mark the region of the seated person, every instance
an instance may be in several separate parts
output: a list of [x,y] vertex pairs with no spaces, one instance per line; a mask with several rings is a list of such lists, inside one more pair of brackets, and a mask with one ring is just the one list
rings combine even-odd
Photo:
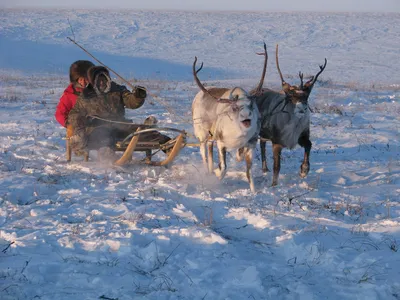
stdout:
[[[95,66],[88,69],[87,77],[89,83],[78,98],[74,107],[70,112],[68,118],[68,124],[73,127],[74,134],[70,139],[70,143],[73,151],[78,155],[84,155],[91,149],[99,150],[99,159],[116,159],[114,152],[116,141],[121,140],[136,131],[139,125],[135,124],[128,124],[132,121],[125,118],[125,108],[136,109],[141,107],[144,103],[147,94],[144,88],[136,87],[132,93],[126,87],[117,84],[111,80],[108,70],[102,66]],[[154,132],[144,133],[140,135],[139,140],[144,141],[158,141],[161,145],[170,140],[170,138],[155,131]]]
[[64,91],[56,108],[55,117],[61,126],[66,127],[66,123],[69,113],[74,106],[76,102],[77,98],[88,83],[87,76],[87,72],[89,68],[95,66],[92,62],[85,60],[78,60],[71,64],[69,72],[70,83]]

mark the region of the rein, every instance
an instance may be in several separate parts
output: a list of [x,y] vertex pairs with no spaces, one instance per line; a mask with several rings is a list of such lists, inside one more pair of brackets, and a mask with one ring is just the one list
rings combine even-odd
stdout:
[[[287,101],[285,97],[284,99],[277,103],[274,108],[273,108],[271,113],[266,116],[267,117],[280,113],[287,113],[289,112],[285,111],[284,110],[287,104]],[[285,103],[281,110],[280,110],[276,112],[274,112],[277,108],[282,102],[286,102]]]
[[116,121],[110,120],[96,116],[89,115],[88,117],[110,123],[120,124],[129,125],[135,125],[139,126],[144,129],[139,132],[133,133],[127,136],[124,140],[125,141],[128,139],[141,133],[157,131],[165,131],[176,132],[182,134],[186,136],[192,136],[189,134],[184,130],[180,130],[175,128],[169,127],[160,127],[157,125],[149,125],[133,123],[132,122]]
[[[270,114],[264,116],[261,123],[263,124],[267,118],[280,113],[287,113],[288,115],[288,112],[284,110],[287,104],[286,98],[284,98],[284,99],[280,101],[275,105]],[[281,102],[285,102],[284,106],[280,110],[275,112],[275,110],[283,103]]]

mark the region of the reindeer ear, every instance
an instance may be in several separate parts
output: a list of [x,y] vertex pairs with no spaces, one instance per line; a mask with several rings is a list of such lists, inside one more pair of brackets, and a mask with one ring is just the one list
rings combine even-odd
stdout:
[[313,87],[314,83],[312,81],[314,77],[314,76],[310,79],[312,80],[307,81],[304,85],[302,89],[303,91],[308,92],[306,91],[310,92]]
[[285,82],[282,83],[282,88],[285,93],[289,92],[291,87],[291,85]]

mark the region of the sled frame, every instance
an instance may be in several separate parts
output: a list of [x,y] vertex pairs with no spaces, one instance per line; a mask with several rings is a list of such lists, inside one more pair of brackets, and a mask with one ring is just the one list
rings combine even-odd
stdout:
[[[117,141],[114,147],[114,151],[123,152],[122,156],[116,161],[113,164],[117,166],[123,166],[132,160],[133,152],[146,152],[146,156],[145,163],[154,166],[165,166],[169,164],[174,160],[181,150],[186,144],[186,138],[187,134],[185,131],[167,127],[158,127],[151,125],[135,124],[139,126],[137,130],[129,135],[121,141]],[[161,145],[158,141],[139,141],[140,134],[151,132],[153,131],[164,132],[173,132],[178,133],[178,136]],[[67,126],[66,151],[66,158],[67,162],[70,162],[72,158],[72,150],[69,139],[73,134],[73,130],[71,126]],[[152,161],[152,156],[159,151],[164,151],[166,154],[166,158],[161,161]],[[89,154],[88,153],[84,155],[84,161],[87,162],[89,158]],[[156,151],[153,155],[152,151]]]

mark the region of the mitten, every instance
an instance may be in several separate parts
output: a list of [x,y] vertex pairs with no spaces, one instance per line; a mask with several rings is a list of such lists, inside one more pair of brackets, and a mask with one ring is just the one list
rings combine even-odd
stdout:
[[147,92],[145,88],[141,86],[137,86],[132,90],[134,91],[132,91],[137,98],[146,98],[147,94]]

